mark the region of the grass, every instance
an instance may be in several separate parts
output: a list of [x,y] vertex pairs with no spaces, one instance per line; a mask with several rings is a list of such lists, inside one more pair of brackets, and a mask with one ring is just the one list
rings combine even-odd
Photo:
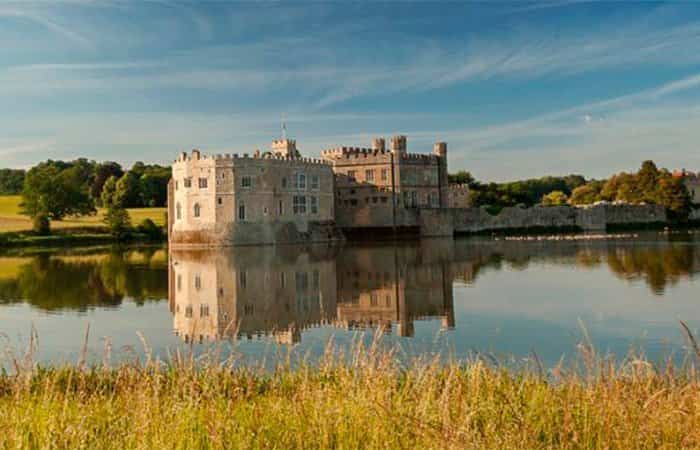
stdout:
[[[0,233],[5,232],[19,232],[31,230],[32,226],[31,219],[28,217],[20,214],[20,210],[21,196],[0,196]],[[77,217],[69,217],[61,221],[53,221],[51,224],[52,229],[57,230],[96,229],[102,230],[104,227],[102,220],[104,213],[104,209],[98,209],[97,214],[93,216]],[[157,208],[136,208],[128,209],[132,224],[137,225],[146,218],[153,220],[158,225],[164,225],[166,208],[159,207]]]
[[629,358],[620,363],[597,355],[588,345],[581,346],[581,363],[544,371],[534,356],[532,369],[508,370],[480,359],[444,365],[434,361],[418,360],[405,367],[398,361],[394,352],[383,350],[375,343],[368,348],[358,344],[344,355],[331,348],[318,364],[292,368],[288,361],[271,373],[238,367],[233,359],[220,364],[216,352],[196,360],[176,354],[167,365],[151,359],[110,367],[107,359],[101,366],[86,368],[84,362],[71,367],[38,369],[28,359],[16,359],[14,372],[0,377],[0,448],[473,448],[477,449],[602,448],[700,448],[700,380],[692,364],[654,366],[642,358]]

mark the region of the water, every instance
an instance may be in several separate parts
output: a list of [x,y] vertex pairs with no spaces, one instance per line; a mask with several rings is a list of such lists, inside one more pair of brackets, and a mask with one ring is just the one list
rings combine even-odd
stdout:
[[27,348],[33,329],[38,337],[37,360],[46,363],[77,362],[87,333],[89,359],[99,362],[109,346],[116,359],[143,352],[142,336],[154,353],[165,359],[173,350],[201,352],[216,346],[226,355],[233,350],[249,363],[272,362],[289,352],[312,357],[321,353],[329,339],[341,347],[364,333],[380,329],[386,332],[385,345],[400,344],[403,356],[445,354],[460,358],[487,352],[498,358],[527,358],[534,350],[548,365],[573,355],[582,337],[582,323],[599,350],[623,357],[631,347],[642,348],[652,360],[684,352],[685,340],[678,320],[685,320],[693,330],[700,326],[700,304],[697,274],[700,269],[700,241],[691,233],[670,236],[652,232],[635,238],[582,241],[511,241],[487,239],[431,240],[394,244],[353,244],[340,247],[316,246],[249,247],[219,251],[172,251],[156,248],[138,248],[119,251],[94,249],[0,255],[0,348],[21,352]]

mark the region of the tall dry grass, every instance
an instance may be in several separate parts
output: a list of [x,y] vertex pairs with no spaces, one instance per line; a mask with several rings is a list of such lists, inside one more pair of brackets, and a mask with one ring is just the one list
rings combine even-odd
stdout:
[[108,349],[103,364],[87,368],[83,358],[73,367],[37,368],[29,355],[13,358],[11,370],[0,376],[0,448],[449,448],[518,449],[541,448],[700,448],[700,385],[693,353],[684,363],[655,365],[634,354],[621,361],[597,354],[590,342],[581,343],[579,361],[545,370],[534,353],[529,364],[515,371],[477,357],[468,361],[443,363],[423,358],[404,365],[393,351],[382,350],[378,341],[364,346],[361,340],[345,351],[329,347],[318,363],[294,365],[288,359],[271,372],[242,367],[232,358],[223,361],[215,351],[198,358],[176,352],[166,363],[155,360],[145,346],[145,360],[110,366]]

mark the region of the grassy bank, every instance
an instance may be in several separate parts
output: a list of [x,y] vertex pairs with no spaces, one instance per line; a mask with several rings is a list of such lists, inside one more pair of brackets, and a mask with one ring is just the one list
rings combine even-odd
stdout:
[[[20,214],[20,210],[21,196],[0,196],[0,233],[14,232],[19,233],[25,232],[32,229],[32,223],[30,218]],[[61,221],[52,221],[51,226],[53,230],[79,231],[87,229],[92,229],[94,234],[100,234],[104,229],[103,219],[105,211],[99,208],[96,215],[81,217],[69,217]],[[166,208],[157,207],[159,208],[137,208],[127,209],[132,222],[135,225],[140,223],[145,219],[152,219],[157,225],[164,226]]]
[[185,357],[164,365],[155,362],[88,369],[79,367],[23,370],[19,361],[16,374],[0,376],[0,448],[464,448],[698,448],[700,444],[700,382],[692,366],[656,368],[644,360],[632,359],[620,364],[588,354],[588,362],[579,367],[511,371],[477,360],[462,364],[412,363],[407,369],[396,362],[393,354],[357,348],[350,358],[326,357],[318,366],[293,369],[283,365],[271,374],[201,360],[196,364]]
[[[103,222],[104,210],[99,208],[95,216],[78,217],[69,217],[63,220],[51,222],[52,234],[45,236],[40,236],[32,233],[32,223],[30,218],[20,214],[21,196],[0,196],[0,247],[66,246],[71,245],[99,245],[115,243],[114,239],[109,233]],[[164,226],[166,208],[136,208],[127,210],[133,225],[137,225],[146,219],[152,220],[156,225]],[[133,232],[129,240],[138,242],[152,240],[147,236]]]

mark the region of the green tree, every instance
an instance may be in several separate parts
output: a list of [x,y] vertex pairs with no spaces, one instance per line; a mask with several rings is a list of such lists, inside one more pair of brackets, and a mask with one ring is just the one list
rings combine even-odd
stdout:
[[111,205],[108,208],[104,218],[105,223],[109,229],[111,235],[117,239],[121,240],[127,237],[131,230],[131,224],[130,217],[126,209],[117,205]]
[[25,176],[25,171],[18,169],[0,169],[0,195],[13,195],[21,193]]
[[553,191],[542,197],[542,204],[546,206],[556,206],[565,205],[568,199],[565,193],[561,191]]
[[114,203],[124,208],[141,206],[140,199],[140,184],[138,176],[130,171],[125,174],[117,181]]
[[107,180],[112,177],[116,177],[118,179],[123,176],[124,172],[121,166],[115,162],[108,161],[96,165],[94,178],[90,186],[90,193],[93,198],[101,203],[102,197],[102,191]]
[[101,191],[101,202],[103,206],[107,208],[115,206],[116,197],[117,181],[118,181],[115,176],[111,176],[105,183]]
[[448,180],[450,184],[465,184],[471,186],[477,181],[475,179],[469,171],[461,170],[456,173],[448,175]]
[[47,161],[32,168],[26,175],[22,192],[22,213],[33,218],[43,216],[50,220],[60,220],[69,215],[90,215],[96,212],[93,201],[88,192],[87,185],[83,177],[82,167]]
[[603,183],[599,181],[592,181],[584,185],[578,187],[573,190],[570,199],[570,203],[574,205],[589,205],[601,200],[601,190],[603,186]]

